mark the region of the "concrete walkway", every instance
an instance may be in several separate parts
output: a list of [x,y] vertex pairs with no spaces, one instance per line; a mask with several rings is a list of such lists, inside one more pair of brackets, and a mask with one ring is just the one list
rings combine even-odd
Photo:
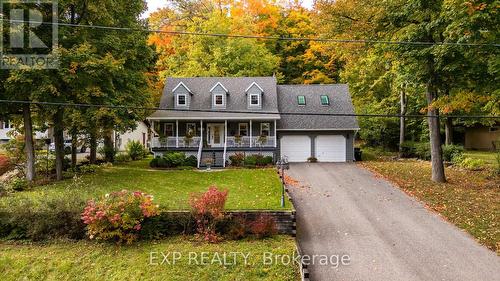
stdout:
[[353,164],[316,163],[292,164],[288,174],[300,182],[300,186],[289,187],[297,212],[297,234],[301,247],[306,255],[349,255],[350,264],[336,267],[331,265],[322,265],[318,262],[309,266],[310,280],[396,280],[400,281],[413,280],[442,280],[459,281],[500,280],[500,258],[493,252],[477,243],[472,237],[426,209],[418,202],[384,180],[375,177],[369,172]]

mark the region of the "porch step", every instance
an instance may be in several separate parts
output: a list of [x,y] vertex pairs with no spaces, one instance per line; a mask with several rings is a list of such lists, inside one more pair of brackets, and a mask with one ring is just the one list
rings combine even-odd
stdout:
[[212,167],[223,167],[224,162],[223,153],[222,151],[202,151],[202,155],[200,165],[200,167],[206,167],[205,161],[203,160],[208,159],[212,159]]

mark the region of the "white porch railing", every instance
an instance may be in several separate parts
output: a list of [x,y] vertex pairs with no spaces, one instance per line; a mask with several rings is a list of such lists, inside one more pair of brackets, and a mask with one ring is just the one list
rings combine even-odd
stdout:
[[152,148],[177,148],[175,147],[182,148],[198,148],[200,144],[200,137],[192,137],[189,141],[183,137],[165,137],[167,138],[154,137],[152,140]]
[[244,148],[253,147],[274,147],[276,143],[276,137],[274,136],[270,136],[262,138],[260,137],[251,137],[245,136],[237,138],[233,136],[228,136],[227,139],[227,147],[246,147]]

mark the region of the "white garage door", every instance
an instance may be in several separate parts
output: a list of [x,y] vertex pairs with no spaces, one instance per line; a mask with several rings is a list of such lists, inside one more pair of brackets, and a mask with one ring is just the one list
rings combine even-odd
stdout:
[[281,156],[287,156],[289,162],[306,162],[311,155],[311,140],[309,136],[282,136],[280,143]]
[[316,157],[320,162],[346,162],[346,138],[342,135],[325,135],[323,136],[317,136],[315,141]]

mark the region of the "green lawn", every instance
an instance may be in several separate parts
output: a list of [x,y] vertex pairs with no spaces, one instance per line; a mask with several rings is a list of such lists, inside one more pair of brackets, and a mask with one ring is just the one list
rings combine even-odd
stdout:
[[468,151],[467,151],[463,154],[467,157],[470,157],[475,159],[479,159],[483,160],[486,164],[491,165],[495,165],[497,162],[496,158],[496,154],[495,152],[487,151],[474,151],[470,150]]
[[90,198],[125,189],[130,190],[139,190],[153,195],[155,202],[165,209],[189,209],[188,202],[190,194],[194,192],[202,192],[207,190],[209,186],[214,185],[221,189],[229,191],[226,209],[270,209],[277,210],[282,209],[280,205],[281,187],[279,178],[274,169],[237,169],[215,170],[210,172],[193,170],[151,170],[148,165],[149,159],[122,164],[119,164],[109,168],[104,168],[93,174],[82,176],[78,185],[71,179],[48,185],[35,187],[31,191],[17,192],[13,196],[22,197],[24,196],[43,199],[49,196],[63,195],[71,190],[79,192],[83,198]]
[[470,233],[481,243],[500,254],[500,177],[492,175],[490,171],[468,171],[450,167],[446,168],[447,183],[442,184],[433,182],[431,178],[431,162],[411,160],[392,161],[388,160],[362,162],[360,164],[396,184],[409,194],[422,201],[433,210],[444,216],[447,220]]
[[[297,264],[275,263],[268,265],[263,263],[264,252],[270,252],[276,255],[293,255],[295,246],[293,238],[284,236],[278,236],[269,239],[253,241],[249,240],[224,242],[220,244],[209,244],[189,241],[186,237],[174,237],[156,242],[143,242],[130,246],[119,246],[85,241],[75,242],[57,241],[44,244],[23,245],[19,244],[0,243],[0,280],[150,280],[299,280]],[[170,251],[169,262],[174,252],[180,252],[181,258],[174,264],[161,264],[163,258],[161,253],[167,255]],[[217,252],[221,257],[224,252],[228,255],[225,266],[220,264],[216,258],[214,265],[210,262]],[[239,254],[235,264],[230,252],[239,252],[248,255],[248,264]],[[209,265],[201,265],[201,258],[202,252],[208,252]],[[189,260],[189,252],[195,252],[197,257],[191,253],[191,264]]]

